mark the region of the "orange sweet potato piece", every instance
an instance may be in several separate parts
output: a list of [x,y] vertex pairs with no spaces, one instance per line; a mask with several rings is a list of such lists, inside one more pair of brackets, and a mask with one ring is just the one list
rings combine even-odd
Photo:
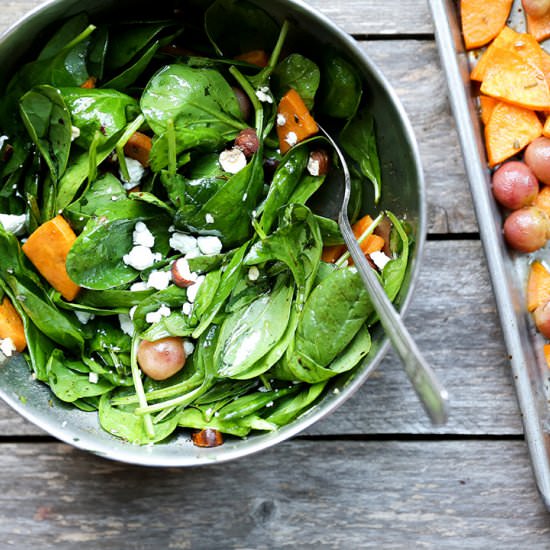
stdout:
[[96,87],[97,78],[93,76],[91,76],[79,87],[86,89],[92,89]]
[[542,125],[535,112],[502,102],[500,102],[494,108],[485,129],[485,141],[491,168],[516,154],[524,148],[532,141],[542,134]]
[[550,273],[542,263],[538,261],[534,261],[531,265],[528,279],[527,290],[527,308],[529,312],[533,312],[538,307],[550,301]]
[[546,119],[545,123],[543,127],[543,131],[542,133],[545,137],[549,137],[550,139],[550,115],[548,115]]
[[269,59],[267,53],[263,50],[252,50],[239,55],[234,58],[237,60],[243,61],[262,68],[266,67],[269,63]]
[[25,349],[27,344],[22,320],[10,301],[7,297],[4,297],[0,306],[0,339],[10,338],[15,346],[17,351],[21,353]]
[[550,186],[543,186],[539,191],[535,200],[534,205],[545,212],[550,216]]
[[527,30],[529,34],[530,34],[539,42],[543,41],[550,37],[550,12],[548,12],[544,15],[540,17],[534,17],[530,15],[526,11]]
[[62,216],[58,215],[35,230],[22,247],[23,251],[36,268],[49,283],[55,289],[68,301],[74,300],[81,288],[69,278],[66,268],[66,258],[76,238],[75,234],[69,224]]
[[151,147],[152,149],[152,139],[148,136],[139,132],[135,132],[127,142],[124,148],[125,155],[133,159],[137,160],[145,167],[149,166]]
[[487,125],[494,108],[499,102],[499,101],[491,97],[482,95],[479,99],[480,101],[480,112],[482,121],[484,125]]
[[277,133],[282,154],[286,153],[292,146],[318,133],[318,126],[298,93],[295,89],[290,89],[282,98],[278,107],[278,119],[285,122],[281,125],[277,124]]
[[498,48],[493,51],[492,63],[487,67],[481,87],[482,93],[520,107],[536,110],[550,110],[550,90],[544,74],[540,68],[524,59],[521,55],[510,50]]
[[495,37],[505,25],[512,6],[513,0],[461,0],[460,5],[463,35],[465,44],[467,49],[472,49],[480,47],[488,43]]
[[[383,250],[386,241],[380,236],[375,234],[371,234],[360,243],[361,250],[367,255],[373,252]],[[322,257],[323,262],[334,263],[345,253],[346,249],[345,245],[326,246],[323,250]],[[353,233],[358,240],[364,232],[368,229],[373,222],[372,218],[368,214],[352,225]],[[353,260],[349,259],[348,264],[353,266]]]
[[550,344],[545,344],[543,347],[543,351],[547,367],[550,369]]

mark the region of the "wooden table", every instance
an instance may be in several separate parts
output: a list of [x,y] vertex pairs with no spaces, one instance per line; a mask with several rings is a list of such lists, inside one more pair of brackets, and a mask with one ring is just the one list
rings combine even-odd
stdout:
[[[421,277],[407,322],[423,351],[451,392],[453,413],[447,426],[434,430],[425,418],[394,354],[390,353],[376,373],[346,405],[301,436],[262,453],[232,463],[197,469],[154,470],[111,463],[57,442],[0,404],[0,547],[33,548],[221,548],[410,548],[413,542],[423,548],[550,548],[550,519],[536,492],[505,351],[437,53],[426,0],[309,0],[316,7],[357,38],[363,48],[382,69],[399,94],[416,130],[427,178],[429,213],[429,236]],[[3,0],[0,12],[0,26],[4,28],[38,4],[38,0]]]

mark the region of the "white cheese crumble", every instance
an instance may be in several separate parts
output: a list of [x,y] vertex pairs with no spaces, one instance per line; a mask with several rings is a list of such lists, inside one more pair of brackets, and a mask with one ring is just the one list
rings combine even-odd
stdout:
[[130,291],[136,292],[134,291],[144,291],[149,289],[148,284],[145,282],[142,281],[131,284]]
[[195,346],[190,340],[185,339],[183,343],[183,345],[186,358],[187,357],[189,356],[194,352]]
[[147,281],[147,285],[149,288],[153,288],[160,291],[166,289],[169,285],[172,279],[171,271],[159,271],[155,270],[150,273]]
[[276,118],[277,123],[278,124],[276,125],[280,127],[285,125],[287,121],[286,117],[281,113],[277,114],[277,120]]
[[202,276],[203,275],[197,277],[195,283],[189,287],[187,289],[187,299],[190,303],[194,303],[195,300],[200,287],[206,277]]
[[164,317],[168,317],[171,313],[171,309],[163,304],[157,311],[146,313],[146,322],[151,324],[158,323]]
[[199,250],[205,255],[213,255],[218,254],[222,251],[223,245],[219,238],[215,236],[204,236],[202,237],[198,237],[197,242]]
[[170,247],[175,250],[183,254],[187,254],[196,250],[198,250],[197,239],[193,236],[178,232],[174,232],[170,238],[169,243]]
[[150,248],[154,246],[155,242],[155,238],[144,222],[141,221],[136,223],[133,233],[133,245],[139,245]]
[[386,265],[390,260],[391,262],[391,258],[387,256],[384,252],[378,251],[374,251],[376,252],[373,252],[369,255],[372,260],[374,263],[378,268],[378,269],[383,270]]
[[128,174],[130,178],[128,182],[125,178],[122,172],[123,171],[119,171],[120,178],[123,183],[123,187],[127,190],[130,190],[134,188],[139,185],[145,173],[145,169],[140,162],[134,159],[125,156],[126,161],[126,165],[128,170]]
[[14,343],[12,339],[8,337],[4,339],[0,339],[0,351],[7,357],[11,357],[16,350],[15,344]]
[[310,175],[315,176],[319,176],[320,172],[320,164],[319,160],[314,158],[310,155],[307,165],[307,169]]
[[134,331],[135,331],[133,323],[129,315],[125,314],[119,314],[118,317],[120,326],[122,331],[126,334],[131,337],[134,335]]
[[213,224],[215,220],[211,213],[207,213],[205,216],[205,220],[207,224]]
[[259,101],[272,104],[273,102],[273,98],[270,92],[270,91],[269,87],[265,86],[262,87],[256,90],[256,95],[259,100]]
[[83,311],[74,311],[75,314],[81,324],[85,325],[91,320],[95,318],[95,314]]
[[297,144],[298,140],[297,135],[296,133],[291,131],[286,135],[285,140],[291,147]]
[[90,383],[95,384],[97,384],[99,380],[99,378],[98,374],[94,372],[90,372],[88,378]]
[[233,174],[237,173],[247,166],[247,160],[242,150],[235,148],[231,149],[222,151],[219,156],[219,163],[222,169],[226,172]]
[[260,272],[257,266],[253,266],[249,268],[248,273],[248,279],[251,281],[257,281],[260,275]]
[[71,127],[71,142],[72,142],[79,138],[81,134],[81,132],[79,128],[73,125]]
[[128,254],[123,256],[123,262],[127,265],[139,271],[147,269],[162,259],[162,255],[159,253],[153,253],[150,248],[140,245],[133,247]]
[[182,307],[182,312],[183,314],[188,316],[191,315],[193,305],[189,302],[185,302]]
[[6,231],[15,235],[15,236],[19,236],[24,232],[26,224],[26,214],[16,215],[4,214],[0,214],[0,222]]

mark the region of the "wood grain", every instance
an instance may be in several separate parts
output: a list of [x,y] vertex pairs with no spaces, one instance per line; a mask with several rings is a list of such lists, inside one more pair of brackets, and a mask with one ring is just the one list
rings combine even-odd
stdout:
[[[410,311],[406,321],[426,357],[447,386],[452,398],[451,419],[446,427],[438,429],[436,433],[465,434],[521,434],[522,429],[509,369],[496,314],[495,306],[479,241],[428,242],[424,266]],[[396,356],[392,353],[356,395],[329,417],[309,429],[309,434],[375,434],[434,433],[434,429],[427,420],[403,372]],[[0,436],[26,435],[41,433],[2,404],[0,408]],[[460,279],[457,285],[457,272],[469,275]]]
[[3,445],[0,461],[0,539],[4,548],[72,549],[77,548],[188,549],[355,548],[428,549],[451,548],[548,549],[550,518],[536,497],[524,441],[319,441],[291,440],[271,450],[230,463],[194,469],[146,469],[109,462],[58,444]]

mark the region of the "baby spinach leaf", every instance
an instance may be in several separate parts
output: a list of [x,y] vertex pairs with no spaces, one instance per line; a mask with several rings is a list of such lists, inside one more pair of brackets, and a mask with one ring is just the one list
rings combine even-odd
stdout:
[[196,69],[183,65],[174,64],[162,68],[149,82],[141,98],[141,108],[152,130],[158,135],[164,134],[168,127],[169,121],[173,121],[176,132],[180,130],[192,130],[200,128],[208,128],[219,133],[235,129],[239,130],[244,128],[237,99],[229,84],[218,71],[210,69]]
[[104,210],[99,218],[91,219],[82,233],[74,243],[68,255],[66,264],[69,275],[73,281],[85,288],[96,290],[105,290],[112,289],[135,280],[137,273],[135,269],[125,264],[122,259],[133,247],[133,232],[137,222],[155,219],[155,225],[150,227],[156,239],[154,250],[166,254],[168,250],[167,236],[170,223],[169,219],[159,215],[158,209],[127,199],[112,207],[110,211]]
[[215,357],[215,361],[218,366],[218,376],[230,378],[237,376],[246,371],[273,348],[279,341],[283,335],[289,321],[294,291],[293,287],[285,284],[284,280],[280,279],[272,292],[266,293],[262,295],[245,308],[237,311],[227,317],[222,326]]
[[287,204],[289,199],[296,187],[302,176],[307,164],[309,153],[306,147],[299,147],[291,149],[277,169],[275,173],[264,204],[262,216],[260,222],[260,226],[263,232],[268,234],[275,220],[279,209]]
[[86,13],[81,13],[65,21],[59,29],[49,40],[43,48],[37,58],[37,60],[43,60],[53,58],[65,49],[67,45],[76,37],[82,33],[89,25],[89,19]]
[[323,184],[326,178],[326,175],[318,176],[313,176],[307,173],[302,178],[287,202],[292,203],[301,204],[305,205],[308,201]]
[[[279,28],[274,20],[261,8],[245,0],[216,0],[208,9],[205,14],[205,28],[209,39],[219,55],[230,57],[253,50],[260,49],[271,51],[277,40]],[[227,32],[229,27],[232,32]]]
[[303,304],[311,290],[320,261],[322,250],[322,240],[318,225],[311,211],[305,206],[291,204],[285,209],[277,230],[265,238],[255,243],[251,248],[245,259],[245,265],[256,265],[271,261],[280,261],[287,265],[291,271],[298,287],[297,302]]
[[286,397],[278,402],[276,408],[270,415],[265,418],[266,421],[282,426],[286,425],[292,421],[314,402],[321,394],[326,386],[326,382],[319,382],[304,389],[298,394]]
[[105,64],[109,42],[109,32],[107,27],[103,26],[98,28],[92,37],[88,51],[87,65],[90,75],[100,81],[103,79]]
[[24,95],[20,101],[20,112],[24,123],[31,138],[38,148],[48,166],[53,180],[57,181],[63,174],[67,166],[71,144],[71,116],[63,97],[59,90],[50,86],[43,85],[35,88]]
[[181,309],[181,304],[185,302],[187,293],[185,288],[181,288],[175,285],[171,285],[167,288],[157,292],[142,301],[136,310],[133,317],[134,326],[139,333],[150,327],[145,318],[148,313],[156,311],[163,305],[168,307]]
[[313,108],[315,96],[320,83],[320,71],[317,65],[309,59],[297,53],[293,53],[280,62],[272,73],[272,88],[276,96],[280,99],[288,90],[292,88],[296,90],[310,111]]
[[71,115],[73,125],[80,129],[80,134],[75,143],[85,149],[89,148],[95,136],[98,132],[103,136],[102,143],[106,142],[110,138],[125,128],[130,121],[135,119],[139,114],[139,107],[136,100],[116,90],[104,89],[85,89],[79,88],[60,88]]
[[142,416],[134,414],[135,406],[119,408],[111,405],[111,395],[114,396],[122,395],[120,391],[110,394],[108,393],[101,396],[98,412],[100,424],[107,432],[119,438],[134,444],[139,444],[144,445],[150,443],[155,443],[163,440],[170,436],[176,428],[178,424],[178,417],[174,415],[154,425],[154,437],[150,437],[145,428]]
[[340,136],[340,143],[345,152],[357,163],[362,174],[370,180],[374,187],[375,203],[377,203],[381,194],[381,176],[374,124],[374,118],[365,108],[356,115],[345,127]]
[[408,265],[409,255],[409,239],[406,232],[401,223],[391,212],[386,212],[391,221],[400,242],[400,247],[391,251],[397,256],[387,263],[382,272],[382,280],[385,291],[391,301],[395,299],[403,283]]
[[322,91],[321,98],[320,107],[324,114],[336,118],[350,119],[357,111],[362,95],[362,86],[360,78],[353,66],[334,51],[330,51],[323,59],[323,66],[321,90]]
[[313,290],[306,303],[297,329],[295,341],[295,351],[315,364],[324,367],[328,366],[350,342],[373,310],[368,294],[360,277],[356,271],[345,268],[334,271],[327,277]]
[[206,420],[203,410],[206,411],[209,406],[204,406],[200,408],[192,407],[187,408],[180,413],[178,419],[178,425],[181,427],[201,430],[206,428],[215,429],[223,433],[233,435],[239,437],[245,437],[251,430],[251,428],[239,422],[239,420],[227,421],[222,421],[216,417]]
[[49,385],[55,395],[64,402],[73,402],[81,398],[97,396],[104,394],[112,389],[113,385],[109,382],[100,378],[97,383],[91,383],[88,374],[83,374],[68,367],[64,354],[61,350],[57,349],[52,353],[47,366],[48,380]]
[[[261,152],[257,152],[247,166],[227,180],[210,199],[206,201],[197,212],[189,216],[181,215],[183,211],[179,211],[175,221],[177,226],[183,226],[194,232],[219,235],[225,247],[229,247],[240,244],[250,236],[251,231],[250,216],[258,202],[263,189],[263,169]],[[208,213],[215,219],[211,224],[206,221]]]
[[90,290],[83,290],[79,295],[76,303],[91,307],[100,308],[114,307],[112,308],[124,308],[128,309],[141,303],[146,298],[153,294],[156,291],[153,289],[140,291],[118,290],[104,290],[100,291]]

